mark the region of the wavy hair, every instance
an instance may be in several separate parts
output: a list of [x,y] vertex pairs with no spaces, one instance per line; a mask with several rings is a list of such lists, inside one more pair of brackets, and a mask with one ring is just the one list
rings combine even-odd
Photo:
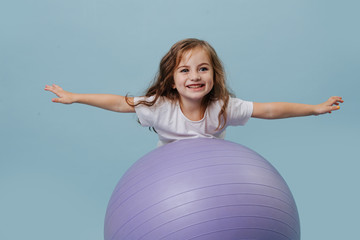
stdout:
[[145,97],[155,96],[152,101],[140,101],[136,103],[130,103],[128,96],[125,97],[128,104],[135,107],[140,104],[143,104],[147,106],[151,106],[155,104],[160,97],[165,97],[172,101],[179,101],[180,96],[177,90],[173,88],[174,82],[174,71],[181,61],[184,54],[193,49],[200,47],[205,50],[209,57],[211,65],[212,65],[214,74],[213,79],[214,84],[212,90],[203,98],[201,106],[205,109],[211,102],[220,100],[223,104],[218,116],[219,124],[216,130],[224,128],[227,120],[227,116],[226,109],[228,105],[229,97],[234,95],[229,90],[226,84],[226,78],[223,65],[214,48],[206,41],[193,38],[188,38],[175,43],[160,61],[159,69],[157,74],[149,88],[146,90]]

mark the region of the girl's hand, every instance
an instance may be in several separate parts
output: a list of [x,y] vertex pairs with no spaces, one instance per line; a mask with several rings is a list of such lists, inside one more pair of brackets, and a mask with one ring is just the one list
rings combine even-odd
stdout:
[[44,90],[52,92],[58,96],[58,98],[53,98],[52,101],[53,102],[66,104],[70,104],[75,102],[74,95],[73,93],[63,90],[60,86],[53,84],[52,86],[46,85]]
[[331,97],[325,102],[317,105],[316,104],[315,111],[315,115],[325,114],[326,113],[330,113],[333,111],[339,110],[340,108],[339,104],[344,102],[341,97],[335,96]]

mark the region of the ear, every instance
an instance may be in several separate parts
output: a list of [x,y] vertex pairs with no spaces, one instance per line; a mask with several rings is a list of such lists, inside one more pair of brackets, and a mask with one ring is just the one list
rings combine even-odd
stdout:
[[176,89],[176,87],[174,79],[174,75],[171,80],[171,84],[173,84],[171,86],[174,91]]

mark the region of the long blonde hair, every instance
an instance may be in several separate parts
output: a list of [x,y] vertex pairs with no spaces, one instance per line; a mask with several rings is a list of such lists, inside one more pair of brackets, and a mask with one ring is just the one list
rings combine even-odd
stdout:
[[204,109],[212,102],[220,100],[223,104],[218,116],[219,124],[217,129],[221,129],[225,127],[227,116],[226,109],[229,101],[229,97],[234,95],[229,90],[226,84],[226,78],[223,65],[216,52],[212,46],[206,41],[193,38],[188,38],[175,43],[160,61],[159,70],[152,84],[146,91],[145,96],[147,97],[154,96],[153,101],[140,101],[136,103],[131,103],[126,95],[126,100],[129,105],[134,106],[141,104],[148,106],[153,106],[160,97],[165,97],[172,101],[179,101],[180,96],[176,89],[173,88],[174,82],[174,72],[185,53],[195,48],[200,47],[204,49],[209,56],[210,62],[213,68],[214,75],[213,77],[214,85],[212,89],[203,99],[201,104]]

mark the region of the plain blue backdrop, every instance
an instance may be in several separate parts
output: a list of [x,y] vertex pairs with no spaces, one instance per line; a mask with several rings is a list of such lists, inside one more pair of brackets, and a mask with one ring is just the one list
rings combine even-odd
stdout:
[[252,101],[285,101],[318,104],[332,95],[340,95],[346,101],[338,112],[321,116],[269,121],[252,119],[245,127],[228,128],[227,139],[243,144],[257,151],[272,163],[286,180],[296,200],[301,220],[302,239],[324,239],[328,240],[351,239],[358,237],[360,196],[359,189],[359,111],[360,65],[359,0],[332,1],[326,0],[201,0],[195,1],[147,0],[70,0],[0,1],[0,239],[26,239],[49,240],[78,239],[97,240],[103,238],[103,224],[107,203],[117,182],[125,171],[140,157],[156,147],[157,135],[138,125],[135,114],[121,114],[76,104],[69,106],[51,103],[52,94],[43,90],[45,84],[57,83],[69,91],[87,93],[142,94],[156,73],[159,61],[173,43],[184,38],[193,37],[204,39],[211,43],[224,63],[229,84],[238,97]]

